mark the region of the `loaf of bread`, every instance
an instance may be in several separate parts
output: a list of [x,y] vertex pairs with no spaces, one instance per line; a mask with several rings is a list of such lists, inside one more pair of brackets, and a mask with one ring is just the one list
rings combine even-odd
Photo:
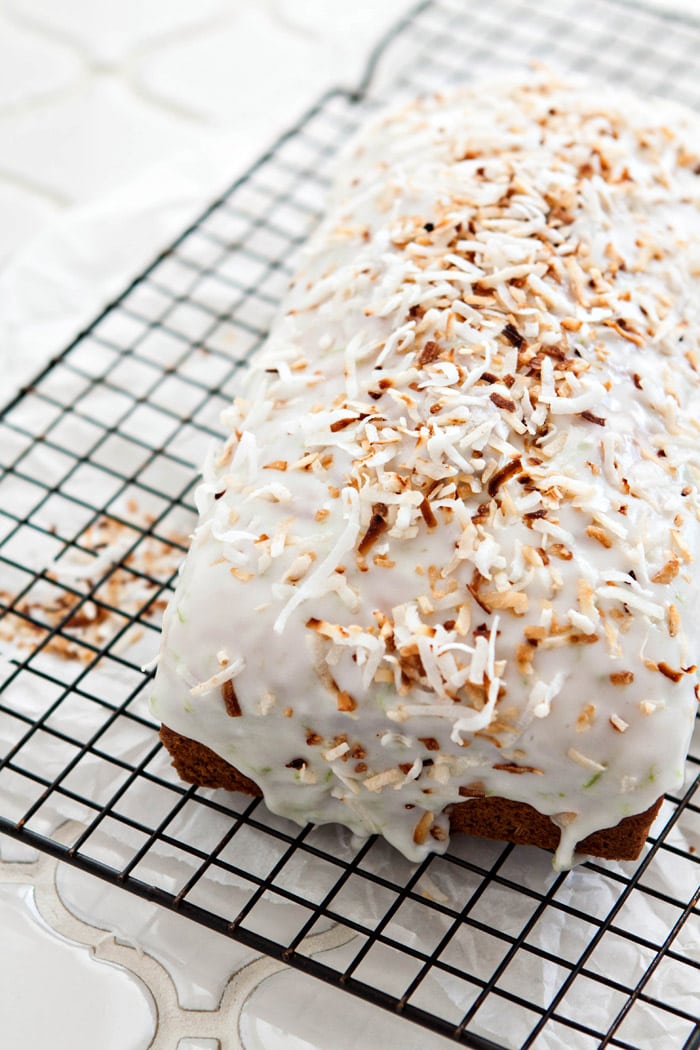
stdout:
[[263,795],[271,810],[301,823],[339,821],[358,834],[380,833],[413,861],[447,848],[450,829],[554,848],[558,868],[572,864],[575,850],[623,860],[637,856],[664,792],[680,787],[696,707],[700,590],[693,578],[700,545],[700,154],[700,120],[688,111],[538,74],[418,100],[373,120],[343,159],[324,220],[310,241],[278,322],[250,368],[241,397],[222,415],[227,437],[207,458],[197,496],[199,522],[166,617],[152,703],[177,769],[190,782]]

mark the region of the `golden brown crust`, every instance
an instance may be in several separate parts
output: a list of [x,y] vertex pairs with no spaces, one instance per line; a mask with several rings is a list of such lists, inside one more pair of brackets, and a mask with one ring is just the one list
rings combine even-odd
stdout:
[[178,774],[184,781],[200,786],[241,792],[259,797],[263,794],[256,784],[206,746],[177,733],[162,724],[160,731],[160,738],[172,757],[174,766]]
[[[486,797],[455,805],[451,812],[451,830],[526,845],[533,845],[554,851],[559,844],[560,830],[549,818],[528,805],[502,798]],[[638,857],[662,802],[661,797],[643,813],[625,818],[615,827],[601,830],[590,835],[577,845],[576,852],[611,860],[633,860]]]
[[[497,797],[474,797],[450,807],[450,823],[452,831],[553,850],[557,847],[561,831],[550,819],[527,804]],[[179,734],[164,725],[160,729],[161,740],[171,755],[175,769],[183,780],[201,786],[236,791],[259,797],[263,794],[256,784],[206,746]],[[615,827],[593,833],[577,845],[577,852],[610,860],[633,860],[638,857],[662,802],[660,797],[651,807],[642,813],[625,818]]]

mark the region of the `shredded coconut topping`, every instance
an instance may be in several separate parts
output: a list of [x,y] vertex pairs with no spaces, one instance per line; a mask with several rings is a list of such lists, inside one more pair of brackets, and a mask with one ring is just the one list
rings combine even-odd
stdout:
[[[249,373],[245,395],[224,412],[227,442],[208,457],[196,501],[202,518],[174,601],[185,622],[170,609],[154,706],[170,726],[214,748],[260,783],[270,806],[297,819],[342,820],[357,831],[380,830],[413,859],[447,846],[443,807],[460,799],[460,785],[479,780],[486,792],[533,804],[563,826],[558,863],[567,863],[577,840],[650,805],[678,774],[692,721],[700,602],[691,577],[700,542],[700,382],[697,241],[700,236],[700,128],[695,117],[669,105],[607,94],[538,73],[521,80],[424,99],[377,119],[344,159],[327,216],[308,246],[282,316]],[[227,719],[209,694],[234,677],[242,717]],[[649,775],[653,753],[667,772]]]

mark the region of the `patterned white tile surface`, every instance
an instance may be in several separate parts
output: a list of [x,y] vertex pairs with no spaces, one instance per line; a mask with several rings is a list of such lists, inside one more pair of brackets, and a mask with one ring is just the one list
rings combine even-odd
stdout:
[[[276,114],[280,130],[301,112],[299,102],[315,97],[333,83],[353,83],[359,76],[368,46],[386,24],[386,14],[378,3],[373,11],[365,4],[315,3],[309,0],[298,3],[233,3],[228,16],[211,29],[173,38],[135,63],[134,79],[146,96],[216,126],[243,128],[249,136],[261,122],[268,122],[271,114]],[[280,93],[279,69],[284,69],[284,93]],[[334,8],[339,17],[328,18]]]
[[[356,82],[372,42],[410,4],[405,0],[137,0],[6,0],[0,12],[0,398],[3,402],[164,243],[329,85]],[[195,925],[68,868],[0,838],[0,1012],[3,1044],[77,1050],[97,1046],[109,1050],[341,1050],[379,1046],[439,1050],[452,1044]],[[349,933],[338,927],[316,935],[312,951],[342,954]],[[434,988],[430,995],[444,998],[444,1010],[454,1009],[454,990]],[[659,5],[696,11],[695,0],[659,0]],[[41,989],[42,1011],[35,1010],[37,989]]]
[[404,1050],[448,1050],[456,1044],[448,1040],[427,1032],[410,1022],[391,1016],[377,1006],[350,997],[340,989],[329,987],[320,988],[317,979],[296,971],[285,969],[268,977],[259,983],[243,1007],[240,1019],[240,1033],[246,1050],[356,1050],[373,1047],[400,1048]]
[[9,1046],[51,1047],[55,1050],[90,1050],[98,1037],[102,1050],[143,1050],[151,1044],[156,1025],[155,1005],[145,985],[122,966],[94,962],[88,947],[61,935],[45,920],[34,899],[42,890],[33,884],[21,882],[23,872],[15,870],[18,883],[0,883],[0,922],[3,932],[3,978],[0,982],[0,1015],[2,1019],[3,1040]]
[[0,115],[21,107],[25,111],[31,106],[36,106],[54,96],[65,93],[81,79],[84,71],[84,64],[72,48],[55,39],[48,38],[0,12],[0,38],[2,49],[2,61],[0,65]]
[[8,0],[5,7],[17,21],[33,30],[36,35],[61,40],[71,44],[93,65],[101,68],[112,67],[122,71],[135,49],[161,45],[174,36],[190,33],[194,28],[205,26],[232,6],[228,0],[197,0],[196,5],[187,0],[121,0],[118,4],[108,0],[72,0],[58,5],[51,0]]
[[187,1010],[215,1011],[220,1004],[229,976],[260,957],[244,946],[197,925],[182,916],[153,906],[149,902],[127,896],[118,888],[103,884],[89,875],[68,867],[59,869],[57,883],[61,901],[76,915],[84,921],[112,931],[121,943],[149,952],[171,976],[180,1009]]
[[9,260],[15,246],[26,242],[36,230],[47,226],[56,215],[60,208],[60,202],[54,199],[41,188],[37,188],[31,183],[8,172],[0,181],[0,214],[2,218],[3,237],[0,243],[0,267]]

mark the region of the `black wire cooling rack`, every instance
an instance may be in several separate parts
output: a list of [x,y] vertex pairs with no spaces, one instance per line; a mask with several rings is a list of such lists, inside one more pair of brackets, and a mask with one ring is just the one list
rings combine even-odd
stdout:
[[[188,788],[177,780],[158,741],[147,703],[150,675],[140,669],[157,649],[158,623],[194,518],[192,494],[196,468],[217,429],[219,412],[234,394],[241,365],[260,343],[294,266],[295,254],[319,215],[333,158],[367,112],[388,97],[538,60],[676,98],[700,109],[700,23],[616,0],[488,0],[436,0],[414,9],[376,49],[357,91],[332,90],[0,414],[0,648],[10,657],[0,660],[0,827],[1,831],[466,1045],[476,1047],[698,1047],[698,883],[699,805],[692,802],[700,756],[691,754],[685,794],[669,798],[637,865],[591,864],[557,877],[539,851],[476,840],[455,842],[447,855],[413,868],[375,839],[358,846],[340,829],[299,829],[269,814],[258,800]],[[314,954],[314,934],[340,923],[348,935],[341,948]]]

